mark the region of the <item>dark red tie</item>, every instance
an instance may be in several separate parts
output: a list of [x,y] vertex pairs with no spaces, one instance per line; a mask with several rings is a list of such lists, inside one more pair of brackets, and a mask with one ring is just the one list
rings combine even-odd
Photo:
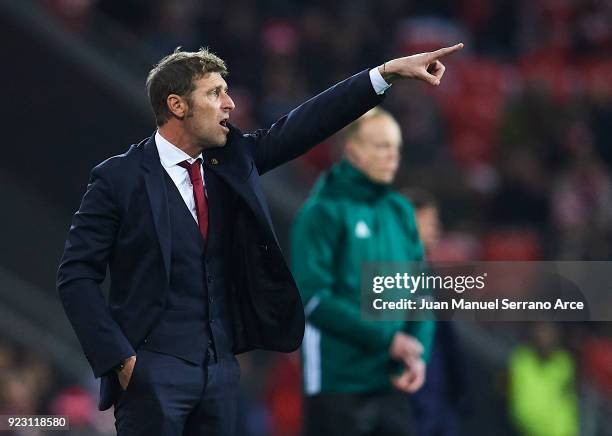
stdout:
[[204,186],[200,166],[201,168],[201,159],[196,159],[193,164],[189,164],[188,161],[184,161],[178,164],[187,170],[193,187],[193,192],[195,201],[198,220],[198,225],[202,236],[206,241],[208,233],[208,208],[207,199],[205,195]]

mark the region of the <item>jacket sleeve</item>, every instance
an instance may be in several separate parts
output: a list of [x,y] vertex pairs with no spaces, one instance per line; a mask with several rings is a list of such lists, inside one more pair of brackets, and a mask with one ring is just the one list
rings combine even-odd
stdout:
[[[405,323],[404,331],[419,340],[423,346],[424,350],[423,355],[423,361],[428,362],[431,355],[435,331],[435,323],[433,313],[424,320],[418,321],[409,321]],[[414,210],[410,205],[406,212],[406,217],[410,236],[416,248],[413,261],[425,261],[424,249],[418,233]]]
[[89,183],[79,209],[74,216],[66,241],[64,253],[58,270],[57,287],[64,309],[96,377],[100,377],[128,357],[136,354],[133,348],[118,325],[112,317],[100,288],[100,283],[104,280],[109,257],[118,229],[119,217],[110,182],[103,176],[102,168],[98,166],[92,171]]
[[374,351],[387,350],[397,329],[397,325],[381,322],[361,320],[360,308],[334,292],[334,253],[341,240],[341,225],[335,217],[318,204],[312,204],[304,207],[294,224],[291,243],[293,272],[304,303],[306,320],[321,329],[344,340]]
[[281,118],[268,129],[262,129],[246,136],[251,138],[252,153],[255,164],[260,175],[303,154],[377,105],[384,99],[384,94],[378,95],[374,90],[369,74],[368,69],[340,82],[302,104]]

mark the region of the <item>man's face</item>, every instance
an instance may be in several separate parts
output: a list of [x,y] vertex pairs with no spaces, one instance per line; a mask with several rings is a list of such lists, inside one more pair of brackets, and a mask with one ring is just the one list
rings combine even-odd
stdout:
[[184,132],[204,148],[225,146],[229,129],[224,125],[227,121],[231,111],[235,108],[235,104],[228,94],[227,84],[219,73],[209,73],[194,81],[195,89],[187,99],[188,108],[184,120]]
[[392,182],[399,167],[401,139],[401,133],[397,124],[387,116],[378,116],[362,120],[354,137],[348,140],[346,146],[346,153],[351,163],[364,172],[369,179],[375,182],[388,184]]

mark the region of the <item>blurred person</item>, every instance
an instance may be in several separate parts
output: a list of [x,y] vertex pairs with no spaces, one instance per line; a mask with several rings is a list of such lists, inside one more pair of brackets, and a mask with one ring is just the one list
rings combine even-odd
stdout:
[[39,412],[39,394],[36,386],[30,383],[28,378],[27,369],[21,369],[14,367],[3,374],[1,398],[0,399],[0,411],[4,414],[34,414]]
[[26,382],[30,384],[36,391],[43,403],[48,402],[50,393],[57,387],[57,378],[49,361],[41,355],[31,350],[26,353],[19,366],[23,371],[23,376]]
[[497,190],[493,194],[488,207],[488,221],[495,227],[535,227],[541,232],[546,231],[549,214],[548,195],[550,176],[534,152],[528,148],[519,148],[513,145],[512,149],[502,150],[503,156],[500,160],[500,184]]
[[265,122],[272,122],[291,109],[295,101],[303,100],[305,94],[303,81],[298,69],[291,63],[291,59],[274,61],[264,72],[264,91],[261,97],[260,110],[260,118]]
[[[448,320],[437,321],[428,364],[426,377],[423,387],[412,396],[416,428],[418,436],[456,436],[461,434],[460,425],[460,414],[467,404],[467,393],[469,386],[465,378],[467,364],[458,344],[458,339],[452,322]],[[440,239],[442,232],[442,226],[439,215],[439,207],[435,198],[426,191],[418,189],[405,189],[401,191],[411,202],[415,210],[416,225],[427,258]]]
[[598,390],[602,394],[610,401],[612,401],[612,323],[603,322],[598,324],[593,323],[588,325],[593,330],[587,333],[583,325],[578,325],[583,328],[578,330],[578,334],[575,340],[575,345],[576,351],[581,355],[581,365],[584,372]]
[[573,123],[566,132],[566,147],[569,153],[567,166],[554,178],[551,196],[552,220],[559,235],[559,257],[571,259],[596,260],[609,258],[612,253],[609,246],[612,239],[612,173],[601,159],[593,145],[591,132],[584,123]]
[[[432,52],[394,59],[350,77],[294,109],[269,128],[246,135],[227,121],[235,106],[224,78],[228,72],[224,61],[204,48],[197,52],[176,51],[159,62],[150,72],[145,83],[159,129],[150,137],[95,167],[78,211],[74,215],[59,268],[57,286],[65,310],[96,378],[101,377],[99,410],[114,407],[118,435],[234,435],[240,367],[234,355],[257,348],[285,352],[299,348],[304,333],[304,311],[297,288],[280,250],[260,184],[259,176],[300,155],[381,102],[387,88],[396,80],[411,78],[438,85],[446,69],[439,59],[462,48],[462,44]],[[107,304],[99,286],[110,268],[111,285]],[[414,342],[404,335],[394,349],[404,352]],[[402,384],[415,387],[414,375],[399,379]]]
[[440,240],[442,231],[442,224],[440,219],[440,215],[438,203],[434,197],[425,190],[417,189],[404,189],[400,192],[410,201],[414,208],[416,222],[418,233],[426,254],[430,252]]
[[57,383],[55,375],[49,362],[33,351],[7,343],[0,346],[0,414],[33,414],[42,412],[46,409],[50,396]]
[[572,356],[562,347],[558,325],[550,322],[541,322],[531,325],[529,343],[519,346],[511,352],[509,366],[509,401],[510,415],[518,434],[529,436],[575,436],[579,434],[579,425],[578,404],[575,383],[575,365]]
[[433,333],[434,322],[374,321],[361,319],[360,273],[363,262],[386,262],[419,261],[423,259],[423,247],[419,239],[412,206],[390,186],[400,165],[401,130],[395,118],[383,109],[374,108],[347,127],[344,140],[344,159],[318,180],[311,196],[298,214],[293,227],[291,246],[293,271],[304,302],[307,321],[302,353],[305,401],[304,434],[308,436],[345,434],[356,435],[413,435],[409,395],[420,389],[425,377],[425,363]]

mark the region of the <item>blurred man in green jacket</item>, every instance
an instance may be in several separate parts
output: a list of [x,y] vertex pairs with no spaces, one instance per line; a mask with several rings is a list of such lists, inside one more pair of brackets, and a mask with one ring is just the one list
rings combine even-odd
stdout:
[[399,167],[401,140],[401,132],[397,121],[387,112],[376,107],[346,128],[344,140],[345,158],[318,181],[311,196],[298,215],[292,233],[292,259],[293,271],[304,302],[307,322],[302,348],[305,401],[305,435],[412,435],[410,403],[407,396],[420,388],[425,378],[425,365],[433,335],[434,321],[411,322],[363,320],[361,314],[360,274],[363,262],[390,262],[419,261],[423,259],[423,247],[418,235],[412,206],[406,199],[392,190],[390,185]]

